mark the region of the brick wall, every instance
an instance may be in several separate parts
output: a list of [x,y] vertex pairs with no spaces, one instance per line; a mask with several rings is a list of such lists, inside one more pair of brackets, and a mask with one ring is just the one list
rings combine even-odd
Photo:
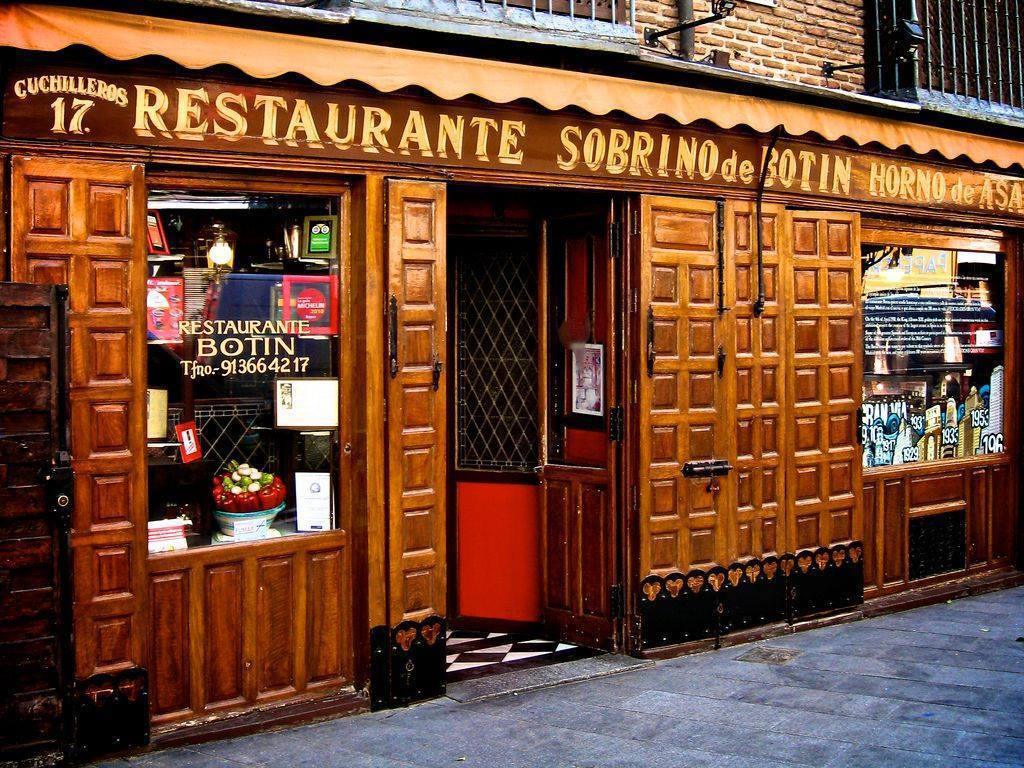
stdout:
[[[773,6],[738,0],[734,14],[727,19],[695,29],[695,59],[702,59],[715,49],[728,50],[731,55],[731,67],[737,71],[824,87],[826,83],[820,72],[824,60],[840,65],[863,60],[863,8],[861,0],[776,0]],[[635,0],[637,25],[641,29],[651,26],[663,28],[677,23],[677,0]],[[863,90],[863,71],[839,72],[827,84],[831,87],[854,91]],[[710,13],[710,0],[694,0],[694,17],[698,19]],[[662,39],[675,53],[678,49],[679,35],[672,35]]]

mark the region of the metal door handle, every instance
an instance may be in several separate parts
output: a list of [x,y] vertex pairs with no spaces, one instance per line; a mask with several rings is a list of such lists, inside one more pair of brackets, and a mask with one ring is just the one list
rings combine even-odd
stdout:
[[396,377],[398,372],[398,312],[397,301],[394,295],[391,295],[389,303],[389,365],[390,375],[392,379]]
[[435,392],[438,391],[443,367],[443,364],[438,355],[434,355],[432,370],[432,387]]
[[647,373],[648,377],[653,377],[656,357],[656,351],[654,342],[655,320],[653,306],[649,306],[647,317]]

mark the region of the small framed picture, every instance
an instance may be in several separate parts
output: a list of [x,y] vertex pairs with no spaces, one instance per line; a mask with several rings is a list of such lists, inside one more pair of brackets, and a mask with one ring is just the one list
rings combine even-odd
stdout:
[[149,255],[170,255],[170,250],[167,241],[160,212],[155,210],[147,210],[147,232]]
[[338,406],[339,390],[337,378],[307,377],[309,378],[275,379],[275,427],[282,429],[310,430],[315,429],[336,429],[338,425]]
[[576,414],[594,416],[604,416],[604,375],[603,356],[604,348],[602,344],[592,344],[578,343],[571,345],[572,365],[572,392],[571,413]]
[[318,216],[308,216],[304,218],[302,252],[303,258],[328,259],[335,255],[338,221],[337,216],[325,215]]

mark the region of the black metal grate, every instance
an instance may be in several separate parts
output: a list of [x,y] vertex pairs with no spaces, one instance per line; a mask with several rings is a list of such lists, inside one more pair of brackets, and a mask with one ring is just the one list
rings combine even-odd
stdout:
[[[869,0],[865,4],[865,32],[866,76],[870,90],[977,112],[980,108],[1017,117],[1024,108],[1024,0]],[[924,37],[914,56],[899,60],[894,57],[893,30],[900,20],[917,20]]]
[[919,517],[911,519],[909,525],[909,576],[911,580],[966,569],[966,510],[950,512]]
[[536,267],[527,243],[496,242],[488,240],[468,246],[459,260],[456,281],[457,322],[457,455],[459,468],[531,472],[538,462],[537,340]]

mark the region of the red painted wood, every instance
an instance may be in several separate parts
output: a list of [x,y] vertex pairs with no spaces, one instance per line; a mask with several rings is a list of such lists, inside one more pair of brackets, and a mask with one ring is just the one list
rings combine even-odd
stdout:
[[459,482],[456,488],[456,510],[458,526],[458,603],[460,616],[538,622],[541,618],[541,588],[542,578],[539,494],[538,486],[516,483],[493,483]]

